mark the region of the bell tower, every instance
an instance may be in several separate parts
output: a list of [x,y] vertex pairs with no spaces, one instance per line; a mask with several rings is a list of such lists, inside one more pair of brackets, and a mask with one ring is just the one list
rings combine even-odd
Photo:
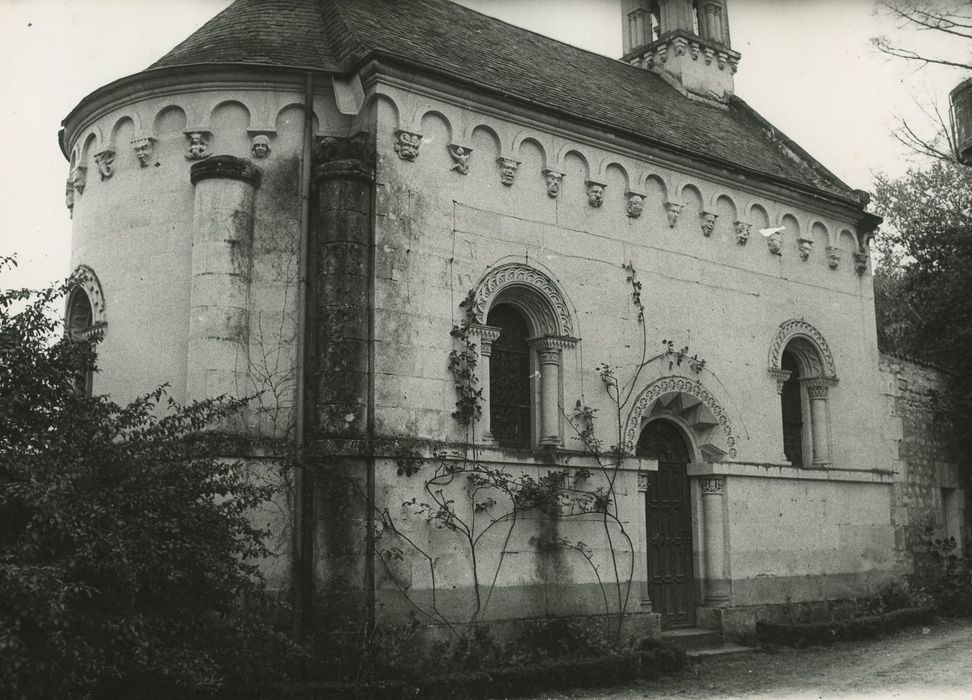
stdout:
[[733,92],[733,75],[737,68],[740,54],[731,49],[726,0],[622,0],[623,43],[624,61],[658,73],[684,92],[710,99],[723,100]]

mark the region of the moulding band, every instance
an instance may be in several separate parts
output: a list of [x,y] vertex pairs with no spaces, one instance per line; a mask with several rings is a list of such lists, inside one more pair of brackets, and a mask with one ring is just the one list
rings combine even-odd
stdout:
[[259,188],[262,180],[262,172],[248,160],[229,155],[216,155],[193,164],[190,169],[190,182],[194,185],[203,180],[215,178],[237,180],[250,184],[255,188]]

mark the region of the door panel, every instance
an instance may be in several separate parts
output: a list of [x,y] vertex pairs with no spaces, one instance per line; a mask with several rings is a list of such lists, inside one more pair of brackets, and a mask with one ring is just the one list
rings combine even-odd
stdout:
[[666,421],[655,421],[646,427],[639,441],[639,455],[659,460],[658,472],[649,473],[646,493],[647,573],[648,588],[654,611],[662,614],[662,626],[666,628],[693,625],[695,621],[695,584],[693,566],[691,503],[687,471],[688,451],[677,427]]

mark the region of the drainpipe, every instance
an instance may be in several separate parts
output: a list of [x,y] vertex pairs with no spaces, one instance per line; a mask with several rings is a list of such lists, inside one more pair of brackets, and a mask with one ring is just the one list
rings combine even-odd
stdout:
[[375,382],[376,366],[376,281],[375,277],[377,248],[376,241],[376,194],[377,188],[373,181],[370,188],[369,247],[367,262],[368,296],[368,399],[367,420],[368,452],[366,481],[367,511],[365,519],[366,525],[366,551],[365,584],[367,595],[366,610],[367,630],[374,630],[376,617],[375,560],[376,546],[374,528],[370,523],[376,508],[376,424],[375,420],[376,400]]
[[302,641],[306,635],[312,603],[313,511],[313,492],[311,476],[304,459],[306,413],[305,409],[306,379],[305,375],[307,340],[308,254],[310,228],[310,197],[314,141],[313,128],[313,109],[314,77],[308,73],[305,78],[303,145],[301,164],[300,236],[298,258],[297,323],[296,340],[296,375],[295,446],[298,459],[294,476],[294,515],[292,584],[294,592],[293,635],[297,641]]

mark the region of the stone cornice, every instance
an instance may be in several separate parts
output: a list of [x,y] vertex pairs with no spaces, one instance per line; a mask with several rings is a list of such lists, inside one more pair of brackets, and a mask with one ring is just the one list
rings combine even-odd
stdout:
[[[642,134],[607,131],[603,124],[587,124],[583,115],[562,114],[523,98],[505,96],[497,98],[482,89],[471,89],[454,81],[447,84],[432,81],[413,72],[395,70],[395,60],[374,61],[362,68],[361,77],[367,93],[379,81],[383,84],[443,101],[460,108],[473,109],[487,115],[544,131],[589,146],[632,158],[651,165],[702,178],[717,183],[828,215],[849,227],[855,227],[864,213],[857,202],[826,191],[771,176],[762,171],[745,169],[737,164],[700,154],[674,148],[667,144],[650,141]],[[698,164],[708,162],[713,169],[700,168]],[[568,122],[572,128],[564,128]]]
[[693,477],[720,476],[758,478],[866,483],[891,485],[895,473],[888,470],[858,470],[846,468],[819,468],[797,467],[787,464],[739,462],[718,462],[714,463],[692,463],[688,465],[688,476]]
[[[324,78],[345,77],[359,73],[366,87],[380,77],[382,82],[418,92],[467,108],[472,104],[483,113],[541,128],[548,132],[650,163],[771,198],[826,213],[850,226],[858,225],[864,213],[859,205],[838,195],[741,167],[736,164],[645,139],[645,135],[606,130],[603,124],[588,123],[584,115],[557,112],[526,98],[492,93],[481,86],[466,85],[462,80],[428,66],[412,64],[381,52],[374,52],[350,70],[338,72],[312,68],[209,64],[154,69],[121,78],[96,90],[81,100],[62,122],[61,149],[67,159],[78,135],[107,113],[133,103],[151,98],[223,89],[265,91],[289,87],[302,95],[304,76],[311,74]],[[331,80],[318,79],[315,86],[315,97],[330,94]],[[448,83],[436,80],[436,76],[449,77]],[[711,168],[700,168],[699,163],[707,163]],[[401,65],[409,66],[412,70],[400,70]]]
[[[299,95],[303,95],[305,75],[309,73],[326,77],[332,75],[328,71],[307,68],[216,64],[199,64],[188,66],[178,66],[149,70],[122,77],[95,90],[83,98],[61,122],[60,146],[63,155],[70,161],[70,148],[78,135],[106,114],[130,104],[149,99],[180,94],[189,94],[223,89],[236,90],[244,89],[262,92],[290,87]],[[319,80],[314,95],[331,92],[331,81]]]

